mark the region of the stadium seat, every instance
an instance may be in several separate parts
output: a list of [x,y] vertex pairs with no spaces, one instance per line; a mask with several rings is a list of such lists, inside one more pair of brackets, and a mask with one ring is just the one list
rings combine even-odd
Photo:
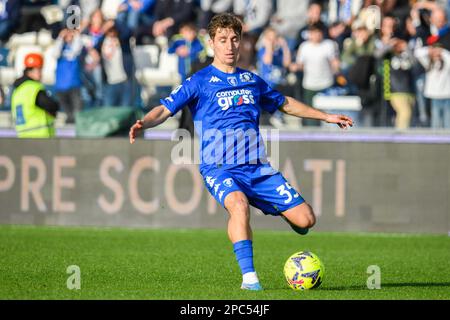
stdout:
[[[313,107],[319,109],[323,110],[330,113],[342,113],[348,116],[352,117],[356,125],[359,125],[358,121],[360,112],[362,109],[361,98],[358,96],[332,96],[316,95],[313,99]],[[323,122],[322,121],[321,126],[324,127],[338,129],[336,125]]]
[[45,48],[49,47],[50,46],[54,43],[54,41],[52,37],[51,32],[47,30],[42,30],[38,32],[37,37],[37,44],[42,47]]
[[113,21],[117,16],[118,9],[123,0],[104,0],[102,1],[101,10],[106,20],[112,19]]
[[16,78],[16,72],[14,68],[12,67],[2,67],[4,66],[0,67],[0,86],[4,87],[9,86],[13,84]]
[[9,63],[10,58],[9,51],[8,49],[3,47],[4,48],[0,48],[0,85],[1,87],[5,87],[13,84],[13,83],[15,79],[15,72],[14,68],[10,66],[10,61]]
[[22,34],[14,34],[10,39],[7,44],[10,51],[9,55],[13,60],[8,62],[14,69],[16,73],[16,76],[21,76],[23,71],[23,60],[26,54],[33,52],[37,52],[43,54],[45,50],[51,46],[54,42],[49,31],[45,30],[42,30],[38,32],[30,32]]
[[45,50],[44,55],[44,63],[42,77],[42,83],[46,85],[50,86],[54,85],[56,76],[56,70],[57,60],[52,53],[52,49],[53,48],[49,47]]
[[13,64],[15,72],[16,77],[20,77],[23,73],[24,67],[24,59],[27,54],[33,52],[39,53],[43,54],[43,51],[41,47],[37,45],[21,45],[16,48],[14,57],[15,56]]
[[153,68],[157,67],[159,58],[160,50],[157,45],[141,45],[135,47],[133,51],[134,61],[135,61],[136,71],[144,68]]
[[361,100],[359,96],[328,96],[316,95],[313,99],[313,106],[318,109],[327,110],[334,110],[355,111],[359,111],[362,109]]
[[53,40],[51,36],[51,32],[47,30],[42,30],[38,32],[29,32],[22,34],[16,34],[12,35],[7,44],[7,47],[13,50],[13,49],[23,45],[37,45],[43,47],[47,47],[53,44]]
[[64,17],[64,12],[60,6],[58,5],[49,5],[42,7],[40,11],[45,20],[48,25],[51,25],[55,23],[63,21]]
[[164,50],[160,52],[156,64],[154,64],[155,60],[155,54],[158,47],[149,45],[144,48],[139,48],[143,46],[136,47],[134,52],[136,64],[136,79],[143,88],[143,99],[146,100],[150,97],[156,94],[156,87],[167,86],[174,88],[178,86],[181,82],[181,78],[178,72],[178,56],[169,54]]

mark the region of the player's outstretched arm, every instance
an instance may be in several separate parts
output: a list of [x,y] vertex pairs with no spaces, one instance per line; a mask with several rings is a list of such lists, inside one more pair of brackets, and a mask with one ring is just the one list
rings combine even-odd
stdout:
[[345,129],[353,126],[353,122],[352,118],[344,115],[338,114],[329,114],[306,105],[295,99],[291,97],[286,97],[284,104],[279,108],[280,111],[286,114],[301,118],[315,119],[327,122],[337,124],[340,128]]
[[161,105],[154,108],[146,114],[142,120],[137,120],[135,124],[130,128],[129,135],[130,143],[132,144],[135,142],[136,138],[142,131],[146,129],[155,127],[164,122],[171,116],[171,113],[165,106]]

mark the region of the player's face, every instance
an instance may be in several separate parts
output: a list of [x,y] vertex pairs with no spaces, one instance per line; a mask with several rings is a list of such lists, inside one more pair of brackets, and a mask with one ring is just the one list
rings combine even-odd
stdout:
[[240,36],[235,33],[232,29],[228,28],[220,29],[220,27],[217,31],[213,40],[210,40],[210,44],[214,52],[214,59],[224,65],[231,66],[235,66],[238,60],[239,56]]

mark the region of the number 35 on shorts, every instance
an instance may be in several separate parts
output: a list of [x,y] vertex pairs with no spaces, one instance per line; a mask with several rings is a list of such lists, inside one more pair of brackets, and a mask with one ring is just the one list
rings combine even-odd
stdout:
[[284,200],[285,205],[291,203],[292,200],[297,198],[300,196],[288,182],[285,182],[285,183],[276,188],[276,189],[280,196],[284,197],[288,197]]

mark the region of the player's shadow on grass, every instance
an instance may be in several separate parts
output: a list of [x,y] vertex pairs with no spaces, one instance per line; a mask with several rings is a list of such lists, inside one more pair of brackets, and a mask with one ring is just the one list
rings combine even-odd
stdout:
[[[416,282],[410,283],[406,282],[408,283],[384,283],[386,284],[381,283],[381,289],[386,288],[391,288],[412,287],[446,287],[450,288],[450,283],[448,282],[438,283]],[[327,287],[323,287],[319,289],[321,290],[337,291],[350,290],[368,290],[367,286],[363,285],[359,286],[347,286]]]

